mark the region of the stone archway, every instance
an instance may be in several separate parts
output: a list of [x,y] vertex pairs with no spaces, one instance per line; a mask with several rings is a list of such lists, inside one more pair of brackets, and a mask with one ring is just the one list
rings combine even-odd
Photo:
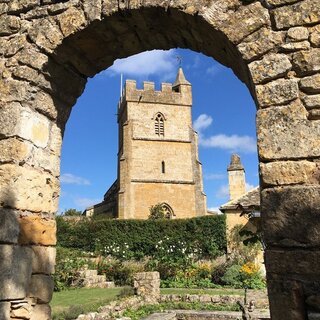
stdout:
[[115,59],[150,49],[180,47],[199,51],[232,68],[236,75],[247,85],[257,104],[257,127],[262,197],[262,217],[267,247],[266,260],[272,319],[305,319],[310,304],[320,298],[320,273],[315,267],[320,260],[320,189],[319,185],[320,169],[320,9],[318,0],[267,0],[263,1],[215,0],[140,1],[136,0],[11,0],[1,0],[0,5],[0,212],[0,319],[10,319],[10,312],[15,315],[17,303],[22,303],[33,311],[31,319],[48,319],[50,312],[48,304],[51,298],[56,237],[54,217],[59,194],[59,157],[64,127],[73,105],[84,89],[87,78],[110,66]]

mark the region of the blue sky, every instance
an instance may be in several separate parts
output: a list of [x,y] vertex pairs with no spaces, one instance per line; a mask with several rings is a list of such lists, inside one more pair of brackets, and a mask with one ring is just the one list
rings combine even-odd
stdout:
[[85,91],[79,99],[74,107],[66,128],[62,149],[61,162],[61,194],[59,208],[59,212],[69,208],[75,208],[81,211],[86,207],[102,200],[105,192],[114,181],[116,177],[117,159],[117,128],[116,115],[120,92],[120,74],[123,73],[124,79],[133,79],[137,80],[138,87],[142,88],[142,82],[146,80],[155,82],[159,91],[161,82],[174,82],[179,64],[177,57],[182,57],[182,65],[187,79],[192,83],[193,91],[193,107],[192,111],[194,127],[199,132],[199,156],[203,166],[204,189],[207,196],[208,208],[215,208],[228,201],[228,182],[226,169],[232,153],[236,152],[240,155],[246,170],[246,180],[248,189],[258,185],[258,163],[256,147],[255,106],[247,88],[233,73],[231,69],[226,68],[211,58],[189,50],[181,49],[173,49],[168,51],[150,51],[124,59],[116,60],[114,65],[88,81]]

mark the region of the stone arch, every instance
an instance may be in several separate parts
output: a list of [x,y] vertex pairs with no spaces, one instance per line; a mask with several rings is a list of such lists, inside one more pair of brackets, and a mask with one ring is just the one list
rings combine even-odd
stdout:
[[55,226],[54,218],[59,194],[59,159],[64,127],[73,105],[84,89],[87,78],[110,66],[115,59],[150,49],[179,47],[201,52],[232,68],[237,77],[246,84],[256,102],[257,108],[257,127],[264,235],[267,246],[266,261],[272,319],[305,319],[311,299],[319,299],[319,272],[313,268],[320,259],[319,214],[320,105],[319,100],[320,15],[318,0],[289,1],[285,0],[245,1],[236,0],[120,1],[111,0],[23,1],[14,0],[0,2],[0,186],[1,225],[0,230],[0,311],[7,319],[15,299],[34,297],[33,317],[48,319],[52,287],[51,276],[54,264]]

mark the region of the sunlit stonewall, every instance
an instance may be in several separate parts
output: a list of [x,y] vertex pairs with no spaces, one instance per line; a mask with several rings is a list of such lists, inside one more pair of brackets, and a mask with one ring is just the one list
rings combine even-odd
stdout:
[[307,319],[307,313],[319,309],[320,291],[320,236],[320,190],[319,186],[320,132],[320,0],[267,0],[263,1],[237,0],[147,0],[143,1],[131,0],[0,0],[0,201],[0,319],[20,318],[50,320],[50,309],[48,305],[52,295],[56,237],[54,215],[57,209],[59,193],[59,158],[64,128],[72,107],[84,89],[87,78],[110,66],[115,59],[151,49],[179,47],[201,52],[232,68],[237,77],[246,84],[257,105],[257,127],[263,226],[266,245],[266,263],[272,319]]

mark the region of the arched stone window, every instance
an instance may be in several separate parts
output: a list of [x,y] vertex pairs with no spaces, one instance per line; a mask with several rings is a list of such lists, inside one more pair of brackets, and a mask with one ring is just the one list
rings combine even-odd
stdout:
[[154,120],[155,122],[155,134],[159,136],[164,136],[164,122],[165,118],[164,117],[161,113],[157,113]]
[[162,210],[166,219],[171,219],[175,218],[175,215],[173,210],[170,205],[169,205],[166,203],[162,203],[161,206],[162,206]]

